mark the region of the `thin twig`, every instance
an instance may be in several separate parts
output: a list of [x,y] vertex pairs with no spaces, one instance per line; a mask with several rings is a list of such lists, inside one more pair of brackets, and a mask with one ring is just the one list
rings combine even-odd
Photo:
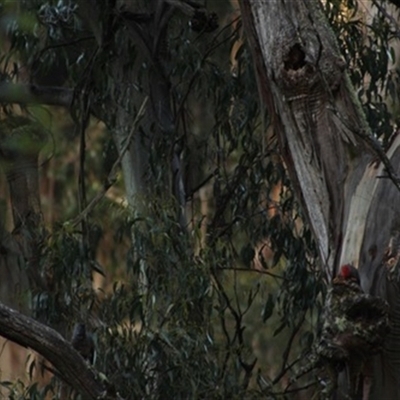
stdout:
[[219,293],[225,301],[227,308],[230,312],[235,321],[235,332],[231,340],[229,334],[227,336],[229,341],[231,342],[226,345],[230,347],[237,339],[239,345],[235,352],[238,358],[239,363],[245,372],[245,377],[243,382],[243,386],[247,387],[251,377],[254,368],[257,362],[257,357],[249,364],[243,361],[242,356],[242,350],[245,345],[243,334],[245,328],[242,324],[244,314],[243,314],[240,309],[237,312],[232,305],[230,300],[223,286],[219,280],[217,275],[213,269],[211,272],[217,287]]
[[92,35],[90,36],[82,37],[68,42],[64,42],[51,45],[47,46],[41,50],[36,58],[37,60],[41,60],[40,59],[44,53],[50,50],[59,48],[64,47],[66,47],[74,45],[84,41],[93,40],[96,38]]
[[127,138],[126,142],[124,146],[121,150],[119,156],[112,166],[110,173],[109,173],[101,191],[93,198],[87,206],[72,222],[72,226],[74,227],[80,223],[86,216],[92,212],[95,207],[104,196],[108,190],[116,181],[117,168],[118,168],[120,164],[123,157],[128,149],[132,139],[134,133],[135,133],[138,123],[144,114],[145,108],[148,100],[147,96],[143,101],[133,123],[132,128]]
[[400,32],[399,25],[395,18],[386,10],[386,8],[381,5],[377,2],[373,2],[375,3],[373,4],[390,22],[393,26],[394,30],[394,32],[390,32],[393,34],[393,37],[399,39],[400,37]]
[[284,395],[290,393],[295,393],[304,390],[308,389],[313,386],[317,385],[318,382],[317,381],[313,381],[301,387],[290,389],[286,389],[282,392],[275,392],[274,395]]
[[396,173],[390,161],[385,152],[377,140],[373,137],[362,130],[350,125],[342,116],[340,116],[336,108],[330,108],[340,120],[348,129],[364,141],[369,146],[384,165],[389,178],[400,192],[400,179]]
[[[220,46],[227,42],[237,34],[238,28],[236,28],[228,37],[217,43],[209,48],[204,54],[199,64],[201,66],[195,70],[190,80],[185,94],[183,95],[179,105],[178,105],[175,117],[175,124],[182,111],[186,101],[192,91],[192,87],[197,77],[202,70],[203,72],[203,64],[209,55],[214,51]],[[221,32],[213,39],[215,40]],[[223,30],[226,28],[224,26]]]
[[376,154],[385,167],[387,173],[389,178],[394,184],[400,192],[400,179],[396,173],[391,162],[377,140],[371,136],[359,130],[353,130],[354,133],[365,141]]
[[286,373],[288,371],[287,362],[293,342],[294,339],[304,322],[306,313],[303,313],[303,315],[298,323],[294,328],[291,334],[284,352],[283,355],[283,359],[281,369],[280,371],[273,381],[273,384],[276,384]]
[[284,277],[270,272],[266,270],[261,270],[253,268],[233,267],[222,267],[217,269],[220,271],[235,271],[246,272],[250,272],[268,275],[275,278],[283,280],[287,280],[288,279]]
[[213,178],[216,176],[217,172],[218,171],[215,171],[212,173],[207,177],[199,184],[194,188],[191,191],[191,193],[186,195],[186,200],[188,201],[192,199],[195,193],[201,189],[204,186]]

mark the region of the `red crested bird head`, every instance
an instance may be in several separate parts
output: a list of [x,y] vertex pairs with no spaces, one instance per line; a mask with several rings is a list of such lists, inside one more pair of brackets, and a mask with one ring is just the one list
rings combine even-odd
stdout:
[[341,266],[338,274],[337,277],[340,280],[348,282],[354,282],[358,284],[359,286],[360,282],[360,279],[358,271],[353,265],[349,264],[344,264],[346,265]]

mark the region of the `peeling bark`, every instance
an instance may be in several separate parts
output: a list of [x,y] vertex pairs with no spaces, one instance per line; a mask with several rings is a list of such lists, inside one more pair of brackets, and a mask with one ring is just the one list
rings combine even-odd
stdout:
[[330,279],[342,264],[352,263],[359,268],[363,289],[368,293],[381,296],[389,301],[392,329],[385,342],[383,357],[376,358],[374,363],[373,392],[370,399],[398,399],[400,395],[400,317],[400,302],[398,268],[400,256],[400,213],[392,207],[400,203],[400,192],[388,175],[387,159],[391,161],[395,171],[400,169],[400,139],[396,138],[385,157],[380,153],[370,139],[370,131],[345,71],[335,39],[316,1],[271,1],[241,0],[241,6],[245,29],[254,57],[261,95],[268,108],[274,131],[278,134],[283,158],[294,183],[317,242],[321,263]]
[[39,153],[46,140],[46,136],[42,125],[32,123],[28,118],[15,116],[4,119],[0,125],[0,159],[1,165],[5,172],[9,186],[14,226],[12,236],[18,245],[18,253],[26,262],[28,275],[31,281],[32,289],[36,289],[41,286],[41,280],[39,276],[39,262],[44,236],[43,216],[41,212],[38,182],[38,161]]
[[363,142],[352,133],[352,127],[363,128],[365,132],[369,132],[359,106],[352,95],[347,77],[343,69],[344,65],[332,35],[315,4],[306,2],[274,2],[267,3],[242,2],[243,14],[248,32],[251,26],[255,27],[249,39],[253,45],[255,41],[261,53],[255,56],[258,67],[259,80],[267,86],[262,89],[262,93],[267,93],[266,103],[273,118],[274,128],[279,136],[285,162],[303,200],[303,206],[314,232],[322,262],[331,275],[339,260],[341,240],[344,234],[341,223],[346,212],[345,198],[352,193],[357,184],[354,180],[355,175],[360,181],[362,172],[374,156]]

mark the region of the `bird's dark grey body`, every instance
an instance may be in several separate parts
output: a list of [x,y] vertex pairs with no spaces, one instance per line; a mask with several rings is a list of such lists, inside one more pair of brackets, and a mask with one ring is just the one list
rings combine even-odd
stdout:
[[94,346],[93,339],[91,334],[87,332],[86,325],[83,323],[77,323],[74,327],[71,340],[71,343],[75,350],[77,350],[84,359],[92,363],[94,354]]

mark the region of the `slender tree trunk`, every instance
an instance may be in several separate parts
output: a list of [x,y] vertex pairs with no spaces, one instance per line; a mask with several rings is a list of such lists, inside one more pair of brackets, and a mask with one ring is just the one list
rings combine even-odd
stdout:
[[[186,212],[186,197],[183,182],[183,174],[179,143],[179,136],[173,115],[171,85],[168,74],[170,60],[167,39],[168,24],[175,9],[162,1],[148,1],[144,8],[151,18],[145,25],[129,20],[127,15],[121,19],[126,27],[121,30],[130,40],[124,40],[113,67],[114,83],[112,94],[115,110],[115,120],[109,124],[113,129],[112,134],[118,150],[122,158],[122,168],[128,203],[136,215],[153,219],[155,224],[159,221],[156,210],[160,207],[169,207],[172,203],[176,212],[176,221],[182,234],[185,235],[187,225]],[[139,290],[143,294],[143,325],[151,329],[159,323],[158,319],[165,313],[178,280],[174,275],[182,272],[177,268],[166,271],[155,262],[141,260],[138,281]],[[150,354],[160,351],[149,347],[149,354],[143,354],[143,367],[147,381],[146,388],[146,395],[149,399],[162,397],[163,377],[160,373],[163,353],[156,357]],[[133,122],[140,107],[147,98],[145,113],[135,132],[131,132]],[[140,249],[151,257],[153,248]],[[132,237],[134,246],[140,246],[138,238]],[[160,280],[170,283],[158,289]],[[136,52],[135,62],[132,66],[132,52]],[[128,139],[130,141],[127,151],[122,155]]]

